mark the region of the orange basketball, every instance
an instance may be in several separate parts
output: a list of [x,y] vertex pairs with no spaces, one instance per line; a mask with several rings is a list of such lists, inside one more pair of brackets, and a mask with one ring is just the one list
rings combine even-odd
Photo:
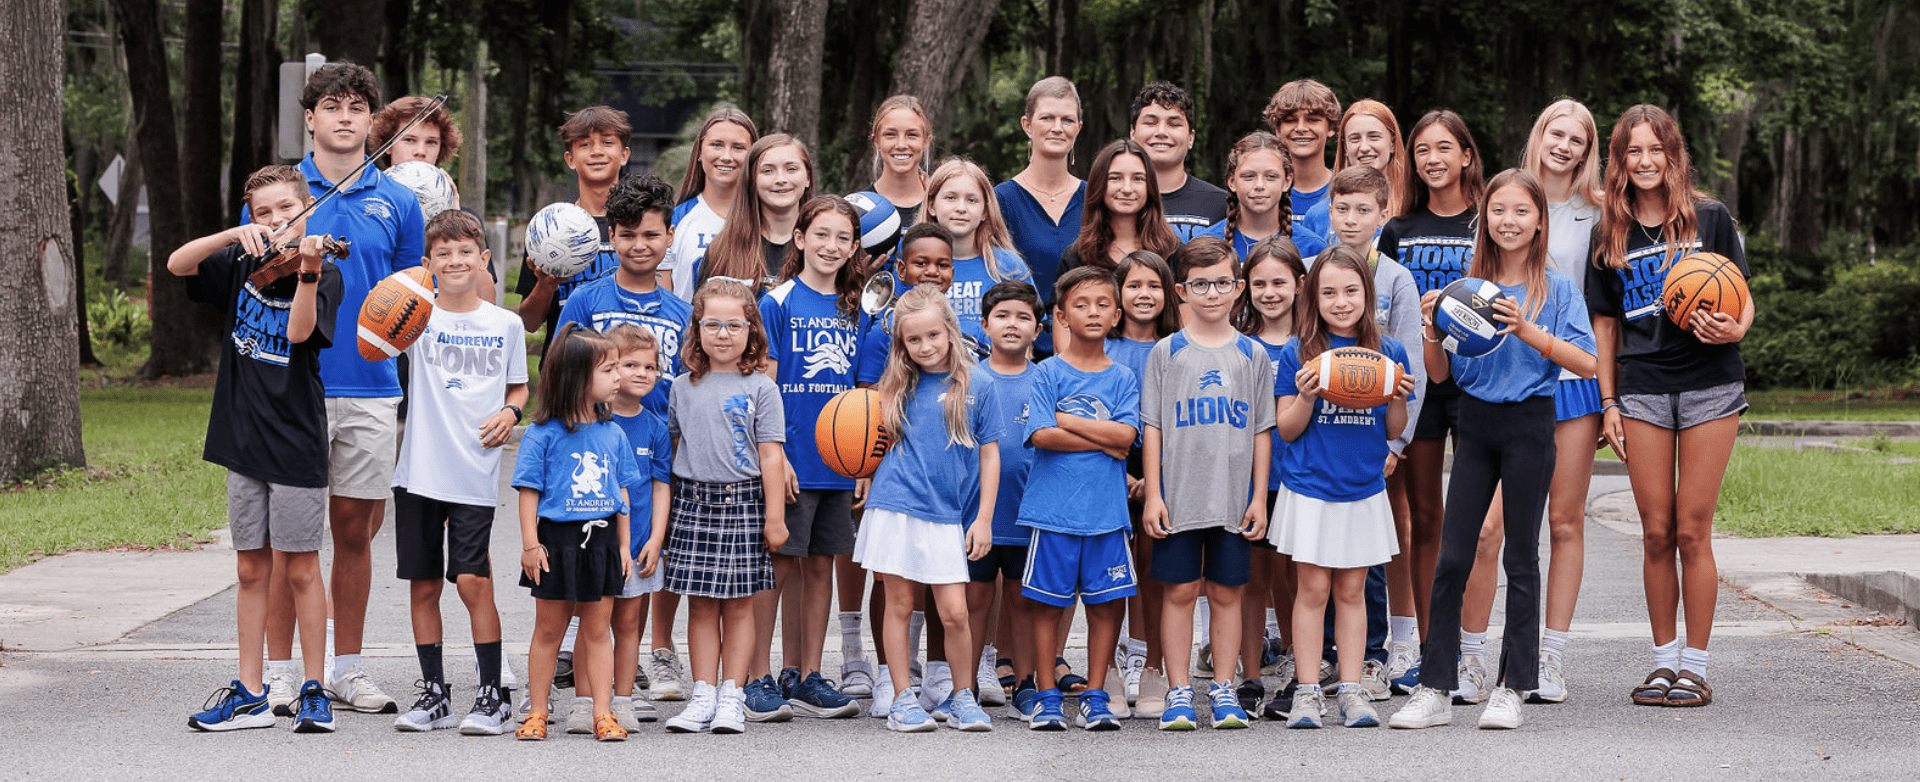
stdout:
[[359,353],[368,361],[381,361],[396,356],[412,344],[424,331],[433,309],[434,285],[431,275],[422,267],[414,267],[394,274],[377,284],[367,296],[360,311],[357,328]]
[[870,388],[855,388],[838,394],[825,405],[816,421],[815,442],[821,457],[829,468],[849,478],[867,478],[874,473],[892,442],[882,423],[882,408],[879,395]]
[[1396,391],[1399,380],[1399,365],[1378,352],[1355,346],[1325,350],[1316,359],[1321,389],[1319,396],[1343,408],[1362,410],[1368,410],[1387,403]]
[[1738,265],[1722,255],[1703,252],[1682,257],[1671,265],[1665,279],[1662,300],[1668,316],[1675,324],[1685,328],[1692,311],[1703,310],[1710,314],[1724,314],[1737,320],[1742,314],[1749,296],[1747,282]]

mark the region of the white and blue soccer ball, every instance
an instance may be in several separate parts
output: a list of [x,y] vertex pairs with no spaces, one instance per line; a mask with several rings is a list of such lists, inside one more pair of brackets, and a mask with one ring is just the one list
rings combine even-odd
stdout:
[[847,195],[846,199],[860,214],[860,241],[863,248],[869,255],[877,255],[891,251],[901,229],[901,217],[896,207],[883,196],[875,192],[864,191]]
[[424,220],[430,220],[437,215],[457,205],[457,194],[451,177],[442,169],[428,162],[415,160],[394,165],[385,172],[387,176],[414,193],[421,209]]
[[1502,327],[1494,318],[1493,302],[1510,297],[1497,285],[1484,279],[1464,277],[1447,286],[1436,304],[1434,320],[1436,330],[1442,334],[1442,345],[1447,351],[1463,357],[1475,357],[1485,355],[1498,347],[1507,335],[1498,333]]
[[594,261],[600,249],[599,229],[596,221],[585,209],[573,203],[559,202],[548,205],[536,213],[528,225],[525,244],[528,257],[534,266],[556,277],[569,278],[588,268]]

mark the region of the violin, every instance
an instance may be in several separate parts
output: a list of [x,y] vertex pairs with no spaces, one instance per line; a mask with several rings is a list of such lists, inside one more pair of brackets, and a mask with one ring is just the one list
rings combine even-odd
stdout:
[[[264,288],[296,272],[299,266],[300,240],[296,239],[291,241],[272,245],[269,250],[270,260],[248,277],[255,288]],[[352,242],[327,235],[320,236],[323,257],[337,260],[349,257]]]

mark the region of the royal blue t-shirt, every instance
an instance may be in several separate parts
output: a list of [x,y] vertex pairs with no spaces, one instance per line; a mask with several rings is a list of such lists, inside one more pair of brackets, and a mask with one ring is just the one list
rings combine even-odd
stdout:
[[[1203,230],[1199,235],[1229,240],[1239,260],[1245,262],[1252,248],[1262,239],[1254,239],[1236,230],[1229,237],[1225,221],[1221,221]],[[1309,259],[1326,248],[1327,240],[1307,229],[1296,228],[1297,234],[1287,237],[1302,252],[1302,257]]]
[[904,405],[902,432],[888,451],[875,474],[866,507],[890,510],[937,524],[971,524],[979,512],[980,469],[978,447],[1001,440],[1004,432],[999,418],[991,414],[998,406],[992,377],[976,366],[969,375],[967,427],[976,440],[975,448],[952,444],[947,427],[944,402],[949,392],[950,373],[920,373],[916,389]]
[[[1365,410],[1344,409],[1323,398],[1316,398],[1313,414],[1303,432],[1289,445],[1280,463],[1282,482],[1290,491],[1327,502],[1356,502],[1385,491],[1384,463],[1390,452],[1387,425],[1388,404]],[[1294,337],[1282,351],[1275,372],[1275,397],[1299,396],[1295,377],[1302,365],[1299,354],[1300,340]],[[1398,364],[1403,372],[1410,371],[1405,350],[1396,339],[1382,335],[1380,352]],[[1332,334],[1329,349],[1352,346],[1357,340]]]
[[[1519,402],[1535,396],[1553,396],[1560,373],[1559,366],[1510,334],[1492,351],[1479,357],[1449,356],[1450,374],[1463,391],[1483,401],[1495,403]],[[1595,353],[1595,342],[1584,298],[1571,279],[1553,269],[1547,269],[1547,300],[1533,320],[1541,329],[1590,354]],[[1527,307],[1525,284],[1500,287],[1503,292],[1519,301],[1524,315]]]
[[[1280,488],[1281,460],[1290,444],[1282,437],[1277,427],[1270,433],[1271,439],[1269,477],[1267,491],[1274,491]],[[1254,340],[1265,350],[1275,373],[1277,387],[1282,355],[1291,349],[1288,343],[1274,345],[1256,336]]]
[[[1305,192],[1296,188],[1289,191],[1289,201],[1291,233],[1296,246],[1300,248],[1303,258],[1314,256],[1327,245],[1327,236],[1330,223],[1326,205],[1330,199],[1331,179],[1318,190]],[[1318,241],[1319,247],[1309,252],[1306,245]],[[1317,210],[1321,213],[1317,219],[1310,221],[1310,215]]]
[[992,524],[994,545],[1028,546],[1031,538],[1030,533],[1018,525],[1018,515],[1033,462],[1035,449],[1028,443],[1016,440],[1015,435],[1024,432],[1027,422],[1027,409],[1037,368],[1030,362],[1017,374],[1001,374],[982,362],[980,368],[991,378],[996,388],[993,398],[995,405],[988,413],[1001,427],[1003,435],[999,442],[1000,479]]
[[815,428],[820,412],[835,395],[854,388],[857,374],[855,364],[857,345],[869,319],[857,309],[851,319],[839,311],[837,294],[817,291],[797,279],[790,279],[769,291],[758,302],[769,345],[768,358],[776,367],[776,379],[786,412],[786,438],[784,449],[801,490],[852,490],[853,481],[826,466],[815,444]]
[[890,306],[870,319],[860,339],[857,351],[856,383],[876,384],[883,374],[890,356],[891,336],[895,310]]
[[1002,280],[1017,280],[1033,284],[1033,275],[1019,256],[1011,250],[994,249],[994,258],[1002,276],[995,278],[983,256],[954,259],[954,280],[946,292],[951,306],[965,335],[990,350],[990,342],[984,328],[981,298],[987,290]]
[[1417,289],[1422,296],[1430,290],[1439,290],[1466,275],[1470,267],[1475,243],[1474,229],[1476,214],[1472,208],[1451,216],[1439,216],[1424,208],[1417,212],[1389,220],[1380,233],[1377,246],[1380,252],[1404,265],[1412,275]]
[[1089,536],[1127,529],[1131,525],[1126,496],[1125,462],[1101,451],[1065,452],[1033,446],[1033,434],[1042,429],[1057,427],[1056,413],[1066,413],[1097,421],[1115,421],[1139,430],[1140,380],[1134,372],[1116,361],[1098,372],[1082,372],[1057,355],[1037,365],[1027,407],[1028,421],[1021,441],[1035,450],[1034,460],[1018,517],[1019,526],[1069,534]]
[[603,332],[622,323],[629,323],[642,327],[654,335],[661,349],[660,377],[654,388],[642,401],[649,411],[664,417],[671,390],[671,377],[685,372],[681,350],[692,313],[692,306],[675,294],[658,288],[651,292],[637,293],[619,286],[615,275],[608,275],[575,290],[559,314],[558,323],[579,323]]
[[[1126,367],[1134,373],[1139,384],[1144,382],[1147,359],[1156,343],[1137,341],[1123,337],[1107,339],[1105,343],[1107,356],[1113,361]],[[1129,472],[1145,469],[1139,461],[1138,449],[1143,447],[1144,435],[1143,431],[1135,438],[1135,455],[1130,459]]]
[[[341,272],[342,296],[336,309],[334,335],[356,335],[359,313],[370,289],[393,273],[420,265],[424,253],[424,222],[415,194],[370,165],[353,182],[307,217],[307,235],[330,235],[351,242],[349,257],[331,260]],[[320,375],[327,397],[381,398],[402,396],[395,360],[368,361],[359,354],[356,339],[341,338],[320,352]],[[298,166],[307,179],[311,196],[318,198],[335,185],[317,169],[311,152]]]
[[531,488],[541,493],[537,512],[542,519],[558,522],[579,522],[608,518],[627,511],[628,503],[623,500],[621,489],[639,481],[639,468],[624,430],[610,421],[580,424],[570,434],[558,419],[528,426],[522,439],[512,481],[514,488]]
[[614,416],[614,422],[626,435],[637,465],[635,479],[627,485],[629,503],[630,555],[637,559],[652,533],[652,495],[654,482],[671,483],[672,446],[667,424],[662,417],[643,408],[636,416]]
[[1059,274],[1059,266],[1063,253],[1079,236],[1086,189],[1086,182],[1079,182],[1058,223],[1053,221],[1039,201],[1020,184],[1011,179],[994,187],[995,197],[1015,247],[1028,266],[1040,297],[1051,307],[1054,283]]

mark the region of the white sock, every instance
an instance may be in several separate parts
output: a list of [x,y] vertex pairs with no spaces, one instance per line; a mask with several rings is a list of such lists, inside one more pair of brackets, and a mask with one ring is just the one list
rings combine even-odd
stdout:
[[334,657],[335,641],[335,624],[333,619],[330,618],[326,620],[325,635],[324,656],[330,658]]
[[923,629],[926,621],[925,613],[921,611],[915,611],[910,614],[908,633],[909,666],[917,665],[920,655]]
[[998,650],[993,644],[983,644],[982,649],[979,667],[985,672],[991,672],[998,658]]
[[1665,644],[1656,645],[1652,647],[1654,665],[1655,669],[1665,668],[1671,670],[1677,671],[1679,667],[1680,653],[1680,643],[1677,638]]
[[863,613],[855,612],[838,612],[842,638],[842,656],[847,661],[854,661],[860,659],[864,656],[864,648],[862,637]]
[[1540,651],[1542,655],[1550,655],[1563,658],[1568,638],[1568,632],[1549,629],[1543,629]]
[[361,665],[361,655],[357,654],[350,655],[337,655],[335,659],[335,669],[336,675],[340,672],[352,669]]
[[1698,676],[1705,677],[1708,672],[1709,654],[1708,650],[1686,647],[1679,653],[1679,670],[1683,670]]
[[1196,600],[1195,613],[1199,619],[1200,635],[1203,644],[1210,642],[1210,630],[1211,618],[1208,597],[1202,596]]
[[1394,643],[1415,642],[1417,635],[1417,617],[1389,616],[1391,640]]
[[1463,656],[1483,656],[1485,651],[1486,632],[1475,633],[1462,631],[1461,636],[1461,652]]
[[614,695],[612,698],[612,702],[616,704],[623,703],[630,703],[633,697],[629,696],[624,696]]
[[266,662],[266,667],[269,672],[278,669],[290,672],[298,672],[293,660],[270,660]]
[[560,651],[572,653],[574,647],[579,625],[579,620],[577,616],[570,620],[560,647]]
[[1276,609],[1272,608],[1267,608],[1265,614],[1265,638],[1273,640],[1278,640],[1282,638],[1282,632],[1279,626]]

